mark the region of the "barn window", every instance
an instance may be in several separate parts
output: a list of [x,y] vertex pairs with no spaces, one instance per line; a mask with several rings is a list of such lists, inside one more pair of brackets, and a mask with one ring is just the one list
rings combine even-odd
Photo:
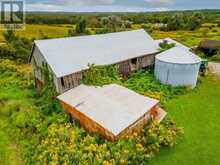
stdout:
[[137,64],[137,58],[135,58],[131,60],[131,63],[135,65]]
[[62,87],[65,87],[64,83],[64,79],[62,77],[61,79],[61,83]]

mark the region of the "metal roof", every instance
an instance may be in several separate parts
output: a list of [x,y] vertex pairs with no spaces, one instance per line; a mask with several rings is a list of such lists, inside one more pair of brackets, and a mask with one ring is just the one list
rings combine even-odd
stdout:
[[166,38],[162,39],[156,40],[155,41],[158,45],[159,47],[159,44],[165,41],[167,41],[169,44],[174,43],[176,47],[180,47],[184,48],[188,50],[190,50],[190,48],[184,45],[183,44],[176,41],[170,38]]
[[150,36],[142,29],[140,30],[136,30],[124,32],[111,33],[107,34],[95,35],[75,37],[70,37],[57,39],[41,40],[35,41],[35,46],[37,46],[42,54],[45,58],[57,77],[61,77],[67,75],[86,69],[88,69],[88,64],[105,65],[115,64],[119,62],[141,56],[158,52],[158,46]]
[[182,64],[191,64],[200,63],[201,61],[201,59],[196,55],[190,51],[184,48],[180,47],[174,47],[161,53],[156,56],[156,59],[161,61],[169,63]]
[[210,40],[206,39],[202,41],[201,41],[199,46],[200,48],[211,49],[219,49],[220,47],[220,41],[218,40]]
[[134,123],[145,114],[153,107],[158,104],[157,100],[146,97],[136,93],[124,87],[114,84],[111,85],[107,85],[102,87],[95,87],[91,86],[81,85],[59,96],[58,95],[58,99],[73,107],[103,127],[116,136],[120,134],[123,130],[127,128]]

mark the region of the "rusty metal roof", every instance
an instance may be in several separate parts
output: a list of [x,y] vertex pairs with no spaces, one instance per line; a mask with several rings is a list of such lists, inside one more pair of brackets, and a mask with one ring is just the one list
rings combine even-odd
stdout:
[[220,41],[218,40],[205,40],[201,41],[201,42],[199,46],[200,48],[211,49],[219,49],[220,47]]
[[91,86],[81,85],[59,96],[58,95],[58,99],[73,107],[98,124],[116,136],[120,134],[124,130],[134,123],[144,115],[153,107],[158,104],[158,100],[153,99],[143,96],[132,91],[124,87],[114,84],[111,85],[107,85],[102,87],[97,87]]

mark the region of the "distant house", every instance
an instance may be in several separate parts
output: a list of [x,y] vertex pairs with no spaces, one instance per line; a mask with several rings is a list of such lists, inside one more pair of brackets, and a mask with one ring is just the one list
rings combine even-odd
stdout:
[[70,37],[57,39],[41,40],[35,41],[32,51],[32,54],[30,59],[32,64],[35,77],[36,86],[40,88],[43,84],[43,79],[39,68],[43,63],[47,64],[49,70],[53,73],[55,86],[58,93],[62,93],[80,85],[82,78],[82,73],[89,68],[89,64],[102,65],[116,65],[118,70],[121,75],[126,76],[133,71],[150,66],[154,64],[155,56],[158,52],[159,48],[158,44],[142,29],[132,31],[112,33],[99,35],[95,35],[76,37]]
[[198,48],[199,48],[199,50],[203,51],[207,56],[211,56],[216,54],[218,50],[219,52],[220,48],[220,41],[216,40],[205,40],[201,41]]

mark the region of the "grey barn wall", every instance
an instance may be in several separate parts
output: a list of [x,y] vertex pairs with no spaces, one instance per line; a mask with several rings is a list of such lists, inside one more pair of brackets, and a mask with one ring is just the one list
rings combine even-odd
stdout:
[[[41,67],[43,63],[47,63],[48,64],[46,60],[40,51],[37,46],[34,45],[33,48],[33,53],[31,59],[31,63],[33,71],[33,72],[35,79],[35,83],[40,82],[43,84],[44,84],[43,77],[41,73],[41,70],[38,68]],[[61,90],[60,92],[59,86],[58,79],[49,65],[48,66],[49,71],[53,74],[53,76],[54,84],[58,93],[62,92]],[[37,86],[38,86],[38,84],[34,84]]]
[[[144,68],[154,65],[155,61],[155,57],[157,53],[153,54],[151,54],[142,56],[134,59],[138,60],[137,61],[136,65],[133,69],[132,64],[130,59],[125,61],[120,62],[116,64],[115,64],[118,70],[119,74],[123,76],[123,77],[127,77],[130,73],[138,70]],[[75,73],[74,73],[57,79],[58,87],[58,91],[59,93],[63,93],[73,88],[78,86],[82,83],[83,71]]]

